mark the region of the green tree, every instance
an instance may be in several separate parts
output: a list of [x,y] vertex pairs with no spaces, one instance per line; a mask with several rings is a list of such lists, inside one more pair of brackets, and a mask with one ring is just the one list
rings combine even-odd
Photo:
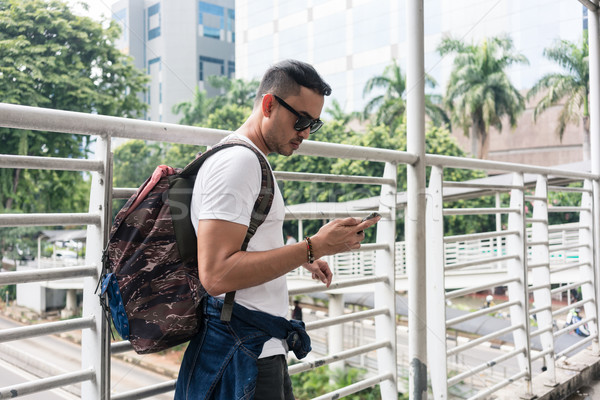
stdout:
[[[74,15],[63,1],[23,0],[0,0],[0,102],[125,117],[137,117],[145,107],[136,94],[143,92],[148,79],[143,73],[135,69],[130,59],[115,48],[114,41],[119,37],[120,27],[112,21],[107,28],[89,18]],[[2,169],[0,173],[0,210],[17,210],[42,212],[53,211],[84,211],[87,207],[87,198],[83,202],[81,192],[73,193],[74,190],[82,190],[85,174],[61,171]],[[2,152],[8,154],[80,158],[87,156],[90,140],[85,136],[10,129],[0,129]]]
[[[406,79],[395,59],[392,64],[388,65],[384,70],[382,75],[378,75],[371,78],[367,81],[363,90],[363,97],[365,97],[375,90],[382,90],[384,93],[374,96],[366,105],[363,112],[363,118],[369,118],[370,115],[374,114],[374,123],[379,125],[383,124],[389,127],[389,131],[391,132],[404,121],[406,108]],[[436,126],[450,123],[449,119],[441,105],[442,101],[440,95],[430,94],[425,95],[425,110],[426,114]],[[434,88],[437,84],[433,78],[426,74],[425,81],[427,87]]]
[[246,105],[241,105],[233,103],[227,103],[216,109],[210,114],[206,120],[205,126],[209,128],[219,129],[233,131],[240,127],[252,112],[252,108]]
[[252,108],[255,99],[259,84],[259,81],[255,80],[248,81],[241,79],[231,79],[226,76],[218,76],[214,75],[208,77],[209,84],[213,87],[221,90],[222,94],[215,97],[214,107],[221,107],[226,104],[235,104],[239,106],[243,106]]
[[343,109],[338,100],[333,98],[329,107],[325,108],[325,112],[334,120],[339,122],[343,125],[347,125],[351,121],[354,119],[359,119],[362,115],[358,112],[354,112],[346,113]]
[[468,45],[460,41],[447,37],[443,39],[438,47],[439,53],[443,56],[451,54],[455,55],[453,68],[447,85],[445,97],[445,104],[451,115],[452,123],[463,128],[464,134],[471,137],[471,154],[480,158],[487,158],[489,146],[489,131],[492,126],[501,131],[502,127],[502,117],[508,117],[511,127],[516,127],[517,118],[524,109],[524,99],[510,81],[505,69],[515,64],[527,64],[528,60],[524,55],[514,52],[512,39],[507,36],[501,36],[483,40],[479,45],[474,44]]
[[563,72],[549,73],[540,78],[528,92],[527,99],[535,98],[538,94],[543,93],[534,110],[534,120],[550,107],[555,105],[564,100],[564,104],[558,118],[558,125],[556,131],[561,141],[567,124],[571,122],[578,125],[581,120],[584,133],[583,156],[584,160],[589,160],[590,156],[589,93],[589,67],[588,60],[589,48],[586,34],[580,44],[573,43],[565,40],[560,40],[553,46],[545,49],[543,53],[545,57],[555,62],[562,68]]
[[183,114],[179,122],[182,125],[200,126],[209,115],[210,100],[207,96],[206,91],[200,89],[196,86],[192,100],[188,101],[184,101],[174,105],[172,110],[174,114]]

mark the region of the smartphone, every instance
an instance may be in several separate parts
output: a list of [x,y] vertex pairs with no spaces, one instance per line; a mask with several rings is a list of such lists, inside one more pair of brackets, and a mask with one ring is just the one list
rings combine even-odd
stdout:
[[[372,212],[361,220],[361,223],[370,219],[375,218],[380,216],[380,214],[376,212]],[[357,234],[359,234],[363,233],[362,229],[361,231],[357,232]]]
[[375,218],[380,216],[380,214],[376,212],[372,212],[361,220],[361,222],[367,221],[367,220]]

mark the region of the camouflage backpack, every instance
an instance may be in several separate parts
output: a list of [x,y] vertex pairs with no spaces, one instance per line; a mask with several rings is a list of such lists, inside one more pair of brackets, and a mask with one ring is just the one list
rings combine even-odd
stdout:
[[[258,227],[266,218],[272,203],[274,190],[272,173],[266,160],[258,150],[241,140],[230,140],[217,145],[194,160],[182,170],[159,165],[154,173],[131,197],[115,218],[103,257],[103,267],[101,301],[107,314],[109,309],[116,330],[123,339],[130,341],[135,351],[140,354],[157,352],[189,340],[201,329],[203,304],[206,293],[199,280],[197,262],[197,239],[190,217],[191,198],[196,176],[200,167],[207,158],[219,151],[232,146],[245,146],[255,153],[261,165],[262,177],[261,189],[254,205],[251,221],[241,250],[246,250],[248,243]],[[227,321],[230,316],[235,292],[226,293],[226,302],[221,318]]]

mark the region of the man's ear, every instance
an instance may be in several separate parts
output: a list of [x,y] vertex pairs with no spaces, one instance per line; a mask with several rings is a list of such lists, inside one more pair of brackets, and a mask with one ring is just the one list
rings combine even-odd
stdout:
[[273,96],[268,93],[263,96],[262,101],[262,105],[261,103],[263,114],[264,116],[269,117],[271,113],[273,104]]

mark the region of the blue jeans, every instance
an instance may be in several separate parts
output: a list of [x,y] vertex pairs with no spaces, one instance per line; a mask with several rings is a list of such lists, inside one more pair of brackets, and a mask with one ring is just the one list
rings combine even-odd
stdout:
[[205,316],[203,330],[191,340],[185,353],[176,386],[175,400],[198,400],[202,399],[235,400],[249,400],[254,398],[257,374],[257,360],[266,341],[274,337],[286,340],[291,349],[305,355],[310,349],[310,340],[303,328],[303,324],[299,325],[296,321],[290,321],[261,312],[249,310],[235,303],[231,322],[220,321],[220,312],[223,301],[208,296],[205,306]]

